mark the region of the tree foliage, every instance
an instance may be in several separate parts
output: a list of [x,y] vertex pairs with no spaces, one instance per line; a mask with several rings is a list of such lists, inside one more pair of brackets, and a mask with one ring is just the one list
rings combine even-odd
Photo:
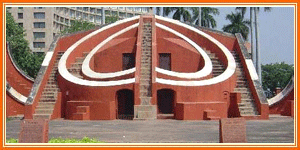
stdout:
[[105,23],[113,23],[117,21],[118,21],[119,17],[116,15],[112,15],[114,16],[106,16],[105,19]]
[[232,23],[228,25],[224,25],[224,27],[222,29],[223,31],[228,32],[233,34],[237,33],[241,33],[244,38],[245,39],[247,40],[249,32],[249,28],[248,25],[250,25],[250,21],[244,19],[244,15],[240,12],[233,13],[233,11],[231,14],[227,14],[226,19],[227,20],[228,20]]
[[[219,15],[219,10],[218,8],[206,7],[201,7],[201,26],[204,27],[211,28],[215,28],[217,25],[217,23],[213,16],[213,15],[216,16],[214,15]],[[192,9],[193,13],[192,22],[195,22],[196,25],[199,25],[199,8],[197,7],[193,7]]]
[[265,91],[268,91],[273,94],[278,86],[280,88],[282,89],[286,86],[293,75],[294,73],[294,69],[293,65],[286,64],[283,62],[279,63],[262,65],[262,85]]
[[192,8],[189,7],[170,7],[170,9],[173,13],[174,10],[176,12],[174,13],[172,18],[176,20],[180,20],[179,21],[183,19],[184,22],[191,22],[192,16],[189,10]]
[[[163,15],[162,14],[163,17],[168,16],[171,12],[172,11],[171,7],[162,7],[162,11]],[[160,15],[161,8],[160,7],[156,7],[156,14],[159,15]]]
[[81,20],[73,20],[75,21],[71,21],[71,25],[63,30],[62,29],[61,34],[76,33],[74,32],[83,31],[89,30],[95,28],[95,24],[92,23],[87,21]]
[[28,45],[28,41],[25,38],[25,30],[15,22],[12,16],[8,11],[6,14],[6,41],[9,42],[11,51],[12,51],[12,56],[15,61],[16,65],[21,69],[28,75],[34,78],[35,78],[40,68],[42,62],[44,58],[44,54],[40,54],[32,53]]

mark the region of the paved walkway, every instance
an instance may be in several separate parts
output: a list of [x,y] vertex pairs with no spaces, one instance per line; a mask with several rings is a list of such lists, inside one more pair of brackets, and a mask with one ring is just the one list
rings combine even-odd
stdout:
[[[101,121],[83,121],[55,120],[49,122],[49,138],[55,137],[70,138],[82,138],[85,136],[98,139],[110,143],[219,143],[219,121],[182,121],[169,119],[167,120],[135,121],[125,120]],[[271,116],[269,120],[261,120],[247,121],[247,139],[249,143],[294,143],[294,120],[289,117]],[[20,131],[20,120],[8,121],[6,125],[7,130],[6,134],[6,138],[17,138]]]

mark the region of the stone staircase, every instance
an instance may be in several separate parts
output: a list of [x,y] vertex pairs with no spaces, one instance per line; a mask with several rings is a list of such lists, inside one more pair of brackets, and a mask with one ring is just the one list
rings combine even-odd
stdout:
[[258,113],[252,93],[248,85],[248,82],[245,76],[243,67],[240,61],[240,59],[238,55],[235,51],[232,51],[232,53],[235,59],[237,67],[236,70],[237,76],[236,87],[233,92],[237,92],[241,93],[241,103],[238,104],[241,116],[253,116],[258,115]]
[[213,53],[208,50],[204,49],[204,50],[207,54],[211,60],[212,62],[213,71],[212,69],[213,77],[219,76],[221,74],[225,71],[224,66],[219,60],[219,59],[216,55],[215,57],[215,53]]
[[152,28],[151,23],[144,23],[143,26],[142,44],[141,59],[141,69],[140,88],[140,98],[143,106],[144,105],[150,104],[151,96],[152,96],[151,81],[152,60]]
[[47,82],[45,86],[40,99],[33,115],[33,119],[50,119],[51,116],[56,102],[57,96],[57,94],[60,90],[58,86],[56,78],[57,74],[58,67],[58,63],[60,59],[64,52],[58,52],[54,65]]
[[83,79],[83,76],[81,74],[81,70],[82,64],[85,58],[88,54],[90,52],[83,52],[82,57],[76,57],[75,62],[76,63],[72,63],[70,68],[68,70],[72,75],[77,77]]
[[143,31],[142,35],[141,54],[141,64],[140,83],[139,87],[140,91],[140,96],[141,104],[139,105],[135,105],[134,108],[134,119],[137,120],[153,119],[157,118],[157,112],[156,105],[151,105],[152,93],[152,41],[152,27],[151,23],[143,23],[142,25]]

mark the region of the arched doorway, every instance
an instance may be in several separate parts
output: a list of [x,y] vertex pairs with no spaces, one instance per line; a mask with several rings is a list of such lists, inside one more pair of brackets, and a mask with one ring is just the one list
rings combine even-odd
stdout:
[[134,111],[134,95],[132,90],[124,89],[125,90],[121,90],[117,91],[116,96],[117,98],[116,103],[117,109],[116,111],[117,115],[117,119],[129,119],[129,120],[133,119]]
[[157,91],[157,96],[158,114],[158,118],[162,118],[160,119],[166,118],[164,119],[170,118],[174,118],[175,100],[175,91],[174,91],[170,89],[162,89]]

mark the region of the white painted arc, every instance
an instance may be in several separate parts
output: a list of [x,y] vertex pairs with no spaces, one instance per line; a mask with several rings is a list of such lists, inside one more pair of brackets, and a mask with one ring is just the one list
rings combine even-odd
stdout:
[[72,83],[79,84],[77,85],[92,86],[97,86],[101,87],[110,86],[114,86],[128,84],[135,83],[135,78],[131,78],[122,80],[114,81],[92,81],[81,79],[72,75],[67,69],[66,64],[66,62],[69,56],[77,46],[78,46],[82,43],[95,35],[112,27],[131,21],[136,20],[140,18],[140,16],[136,16],[131,18],[121,20],[104,27],[101,28],[87,35],[79,40],[67,49],[66,51],[61,58],[58,65],[58,70],[60,75],[66,80]]
[[99,79],[112,78],[121,76],[133,73],[137,70],[136,69],[135,67],[133,68],[121,71],[109,73],[104,73],[96,72],[91,69],[89,65],[92,57],[94,56],[97,51],[107,43],[116,37],[130,30],[138,27],[139,23],[137,23],[135,24],[130,26],[112,35],[103,41],[94,48],[92,50],[86,57],[82,65],[82,70],[83,74],[93,79]]
[[157,23],[155,23],[157,27],[172,33],[188,42],[191,45],[198,51],[203,58],[205,63],[203,68],[200,70],[196,72],[188,73],[183,73],[172,71],[171,71],[156,67],[155,70],[160,73],[167,75],[176,77],[181,78],[191,79],[195,79],[207,76],[212,73],[212,63],[209,57],[204,50],[193,41],[182,34],[164,25]]
[[12,87],[7,91],[11,94],[9,95],[11,95],[18,101],[24,104],[26,103],[27,99],[28,98],[17,91]]
[[204,86],[211,85],[215,84],[220,83],[228,79],[235,73],[236,65],[235,60],[233,56],[227,48],[221,43],[209,35],[195,28],[180,22],[179,21],[168,18],[166,18],[159,16],[155,15],[156,19],[163,21],[169,22],[188,29],[195,32],[214,43],[215,45],[219,47],[222,52],[223,52],[227,59],[228,64],[226,69],[221,75],[212,78],[199,81],[188,81],[172,80],[160,78],[156,78],[156,82],[159,83],[168,85],[181,86]]

